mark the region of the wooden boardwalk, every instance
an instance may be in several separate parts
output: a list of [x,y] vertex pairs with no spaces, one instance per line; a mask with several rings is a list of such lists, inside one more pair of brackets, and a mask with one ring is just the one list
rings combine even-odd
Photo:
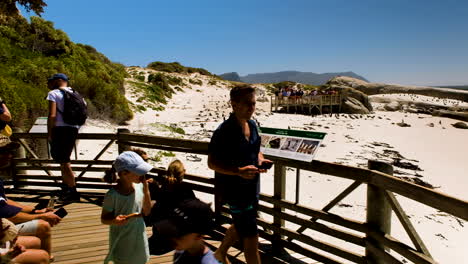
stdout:
[[[69,214],[62,220],[60,224],[52,228],[52,253],[55,258],[54,264],[89,264],[102,263],[108,251],[108,236],[109,228],[100,222],[101,207],[90,203],[73,203],[65,206]],[[280,257],[273,257],[271,253],[271,248],[268,241],[261,240],[262,258],[262,263],[295,263],[299,264],[312,263],[319,263],[293,252],[288,251]],[[206,236],[205,240],[208,246],[214,251],[219,244],[223,234],[216,230],[211,236]],[[229,251],[229,258],[232,264],[241,263],[245,263],[245,259],[243,253],[233,246]],[[149,263],[172,263],[172,252],[161,256],[151,256]],[[9,199],[20,201],[37,199],[37,196],[29,196],[14,194],[8,194]],[[151,228],[147,228],[148,237],[151,235]],[[29,202],[21,202],[30,205],[35,205],[35,203]]]

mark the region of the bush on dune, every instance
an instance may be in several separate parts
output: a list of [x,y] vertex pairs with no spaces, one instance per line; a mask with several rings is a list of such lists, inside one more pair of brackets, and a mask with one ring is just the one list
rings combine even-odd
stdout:
[[201,68],[199,68],[187,67],[182,65],[178,62],[165,63],[165,62],[156,61],[148,64],[148,68],[158,71],[161,71],[171,73],[178,73],[185,74],[198,73],[202,75],[211,76],[216,76],[211,73],[205,69]]

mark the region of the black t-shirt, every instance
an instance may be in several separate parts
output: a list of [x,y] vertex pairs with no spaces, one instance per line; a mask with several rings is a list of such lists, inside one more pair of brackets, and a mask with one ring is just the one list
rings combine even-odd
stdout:
[[187,199],[196,198],[196,197],[190,185],[182,181],[182,183],[176,184],[170,187],[159,187],[155,184],[151,190],[151,198],[157,202],[152,208],[150,220],[153,224],[154,223],[167,217],[168,213],[172,211],[179,203]]
[[0,197],[7,199],[6,198],[5,193],[3,180],[1,178],[0,181]]
[[[228,120],[224,121],[214,132],[209,145],[209,153],[214,156],[217,160],[228,166],[237,167],[243,167],[249,165],[257,165],[261,139],[256,124],[252,119],[248,121],[250,129],[250,137],[248,141],[244,135],[241,127],[232,113]],[[259,175],[251,180],[244,179],[239,176],[227,175],[221,173],[215,172],[215,176],[217,181],[217,187],[221,189],[223,197],[230,205],[244,206],[249,205],[258,200],[259,188]]]

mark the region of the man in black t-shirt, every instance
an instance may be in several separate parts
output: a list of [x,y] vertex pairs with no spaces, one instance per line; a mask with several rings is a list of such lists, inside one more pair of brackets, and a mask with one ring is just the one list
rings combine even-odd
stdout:
[[259,182],[259,173],[267,171],[256,167],[264,163],[271,163],[271,161],[264,158],[260,150],[260,138],[256,124],[251,118],[255,110],[256,101],[254,88],[250,86],[236,86],[230,91],[230,96],[233,112],[228,119],[219,126],[213,134],[209,147],[208,166],[215,171],[216,187],[216,193],[222,195],[223,201],[229,205],[233,221],[233,225],[229,228],[221,245],[215,253],[215,257],[223,263],[228,263],[226,256],[228,248],[238,239],[242,239],[247,263],[261,263],[258,251],[258,233],[256,219],[260,187]]

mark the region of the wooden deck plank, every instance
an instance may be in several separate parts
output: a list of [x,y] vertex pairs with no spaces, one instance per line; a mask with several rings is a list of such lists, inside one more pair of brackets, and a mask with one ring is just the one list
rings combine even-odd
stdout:
[[[81,264],[102,263],[108,251],[108,237],[109,227],[100,223],[100,218],[101,208],[97,205],[85,203],[74,203],[65,206],[69,214],[56,226],[52,230],[52,251],[55,258],[55,263],[62,264]],[[289,257],[282,261],[278,261],[278,259],[270,259],[267,253],[262,255],[263,262],[270,263],[290,263],[291,257],[296,260],[291,263],[318,263],[293,252],[289,252]],[[228,252],[228,256],[233,264],[240,263],[245,263],[245,257],[242,251],[232,246]],[[149,263],[172,263],[173,252],[169,253],[161,256],[151,256]],[[207,236],[205,240],[209,247],[214,251],[221,243],[221,241]],[[37,200],[36,196],[27,195],[22,197],[26,197],[32,199]],[[269,241],[261,239],[260,244],[269,244]],[[151,228],[147,228],[148,237],[151,235]],[[25,204],[34,206],[37,203],[26,202]]]
[[[108,252],[108,237],[109,227],[100,223],[100,218],[101,208],[97,205],[85,203],[75,203],[64,206],[69,213],[61,222],[60,224],[52,228],[52,253],[56,259],[54,263],[61,264],[93,264],[102,263]],[[232,246],[228,252],[229,258],[233,264],[245,263],[245,258],[243,252]],[[160,256],[151,256],[149,263],[172,263],[173,252]],[[214,250],[222,243],[218,239],[207,236],[205,240],[211,249]],[[270,254],[262,254],[263,263],[290,263],[287,260],[279,261],[267,255]],[[307,259],[291,251],[290,256],[294,256],[298,260]],[[148,237],[151,235],[151,228],[147,228]],[[309,259],[308,262],[303,261],[302,263],[317,263]],[[261,243],[267,244],[271,242],[261,240]],[[23,203],[30,205],[34,205],[37,203]],[[294,264],[299,262],[290,262]]]

